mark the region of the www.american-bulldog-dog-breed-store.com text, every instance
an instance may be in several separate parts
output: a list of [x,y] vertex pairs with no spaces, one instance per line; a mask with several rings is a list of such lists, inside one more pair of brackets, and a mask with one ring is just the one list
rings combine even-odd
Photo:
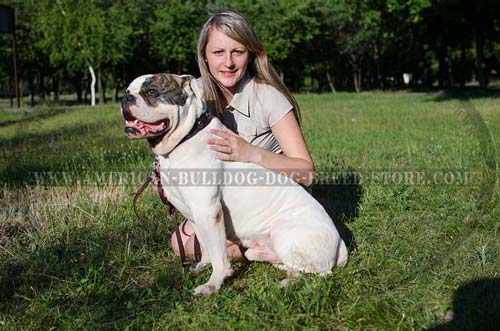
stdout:
[[[219,290],[225,278],[233,274],[226,247],[227,239],[246,247],[244,254],[249,261],[269,261],[279,268],[295,273],[299,272],[329,274],[336,265],[342,266],[347,263],[348,251],[332,220],[321,205],[302,187],[286,176],[250,163],[220,161],[216,156],[217,152],[208,148],[207,140],[212,137],[210,129],[223,130],[224,126],[219,119],[213,118],[207,126],[188,139],[184,139],[196,124],[197,120],[207,111],[196,79],[187,75],[154,74],[140,76],[129,85],[122,101],[122,114],[126,123],[125,132],[129,138],[147,138],[154,153],[159,157],[161,178],[163,189],[168,199],[187,219],[191,220],[203,252],[199,267],[208,264],[212,265],[212,273],[208,281],[194,289],[194,294],[210,294]],[[255,171],[279,176],[274,185],[242,185],[228,184],[223,181],[206,185],[200,183],[189,185],[174,185],[168,176],[173,172],[203,169],[220,173],[231,173]]]

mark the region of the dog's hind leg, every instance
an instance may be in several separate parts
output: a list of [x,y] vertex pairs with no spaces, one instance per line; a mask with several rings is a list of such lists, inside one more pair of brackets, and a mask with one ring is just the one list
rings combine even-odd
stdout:
[[195,295],[216,293],[219,290],[225,278],[233,274],[227,253],[223,211],[219,202],[210,212],[204,214],[194,215],[194,224],[196,233],[200,241],[201,246],[204,253],[208,253],[212,267],[212,273],[208,282],[195,288],[193,294]]
[[344,267],[347,265],[348,259],[348,250],[346,245],[344,241],[342,239],[338,249],[337,260],[336,265],[340,267]]
[[270,235],[275,252],[283,264],[286,271],[294,272],[318,273],[323,275],[330,274],[332,269],[335,265],[345,263],[347,259],[347,251],[342,249],[345,245],[339,235],[333,224],[323,223],[312,221],[307,222],[302,219],[295,219],[280,223],[278,222],[272,227]]

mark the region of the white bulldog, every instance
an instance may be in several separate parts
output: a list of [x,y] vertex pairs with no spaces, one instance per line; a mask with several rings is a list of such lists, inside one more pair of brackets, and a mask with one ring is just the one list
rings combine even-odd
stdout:
[[[198,84],[192,76],[180,76],[165,74],[139,76],[130,84],[122,101],[122,114],[126,122],[125,132],[129,138],[147,138],[155,154],[159,156],[163,190],[171,203],[187,218],[191,220],[202,249],[203,255],[198,267],[208,264],[212,264],[212,273],[208,282],[195,288],[194,294],[210,294],[219,290],[225,278],[231,275],[232,271],[226,248],[226,238],[247,248],[244,254],[249,261],[268,261],[280,268],[293,273],[304,272],[310,273],[329,274],[336,265],[343,266],[347,263],[348,251],[333,222],[324,209],[310,194],[288,177],[250,163],[224,162],[217,159],[216,152],[208,148],[207,141],[211,136],[210,129],[223,129],[223,124],[215,118],[203,129],[188,139],[184,139],[191,131],[206,110]],[[200,176],[200,171],[205,173],[205,177]],[[217,181],[212,178],[217,173]]]

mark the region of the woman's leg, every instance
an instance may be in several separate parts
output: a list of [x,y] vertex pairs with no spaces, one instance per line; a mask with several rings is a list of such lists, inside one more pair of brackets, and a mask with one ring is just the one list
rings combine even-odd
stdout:
[[[179,225],[180,230],[181,238],[183,244],[186,257],[190,259],[194,259],[195,249],[195,237],[194,230],[189,220],[186,220]],[[228,255],[236,259],[241,259],[243,255],[242,254],[239,246],[228,240],[227,243]],[[171,237],[171,244],[175,254],[179,256],[179,247],[176,236],[174,231]]]

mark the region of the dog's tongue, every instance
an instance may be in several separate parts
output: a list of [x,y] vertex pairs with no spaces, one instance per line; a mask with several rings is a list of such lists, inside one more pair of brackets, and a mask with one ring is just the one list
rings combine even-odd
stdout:
[[139,131],[141,135],[144,135],[148,133],[152,133],[160,131],[165,128],[164,127],[164,123],[163,122],[151,123],[147,123],[136,120],[132,121],[126,121],[126,126],[134,128]]

